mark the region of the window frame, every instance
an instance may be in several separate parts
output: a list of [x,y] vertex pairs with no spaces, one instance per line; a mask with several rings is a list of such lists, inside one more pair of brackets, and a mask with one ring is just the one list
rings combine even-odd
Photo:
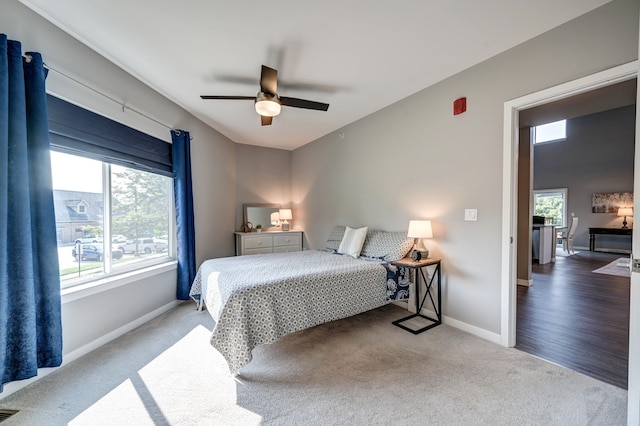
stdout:
[[[558,142],[567,141],[567,122],[566,118],[561,120],[558,120],[534,126],[531,127],[531,140],[533,141],[533,145],[535,146]],[[537,131],[540,127],[553,124],[559,123],[564,121],[564,136],[560,138],[544,140],[540,141],[537,140]]]
[[[173,185],[167,182],[168,190],[168,217],[167,254],[163,257],[139,261],[127,266],[118,267],[113,271],[111,247],[113,234],[111,227],[112,219],[112,185],[111,178],[112,172],[111,168],[113,164],[101,159],[102,168],[103,224],[102,245],[104,256],[102,271],[99,275],[95,275],[83,277],[78,277],[67,282],[63,282],[61,276],[60,289],[62,294],[72,293],[75,289],[84,291],[88,288],[112,283],[121,277],[134,275],[138,273],[145,274],[150,269],[172,264],[177,265],[176,248],[175,197]],[[49,150],[83,158],[92,158],[83,156],[78,152],[71,153],[53,146]],[[154,172],[147,170],[142,170],[148,174]],[[154,173],[159,176],[167,177],[160,173]]]
[[562,214],[562,223],[556,226],[562,227],[566,227],[568,222],[567,218],[568,202],[568,188],[553,188],[551,189],[541,189],[532,191],[532,215],[535,215],[536,199],[540,194],[549,194],[549,195],[558,193],[562,194],[563,201]]

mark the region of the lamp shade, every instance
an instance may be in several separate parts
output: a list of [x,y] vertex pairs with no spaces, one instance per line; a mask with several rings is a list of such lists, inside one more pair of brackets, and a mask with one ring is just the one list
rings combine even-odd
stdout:
[[633,208],[629,207],[621,207],[618,209],[617,216],[633,216]]
[[407,236],[410,238],[433,238],[433,234],[432,230],[431,221],[427,220],[410,220]]
[[281,220],[291,220],[292,218],[292,213],[291,209],[280,209],[279,212],[279,216]]

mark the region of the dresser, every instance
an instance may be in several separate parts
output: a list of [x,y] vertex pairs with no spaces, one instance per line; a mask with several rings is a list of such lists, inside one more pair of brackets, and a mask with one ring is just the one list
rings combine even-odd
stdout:
[[249,233],[241,232],[235,232],[236,244],[236,255],[242,255],[289,252],[298,251],[302,251],[302,231],[293,231],[281,232],[278,231],[274,232],[253,232]]

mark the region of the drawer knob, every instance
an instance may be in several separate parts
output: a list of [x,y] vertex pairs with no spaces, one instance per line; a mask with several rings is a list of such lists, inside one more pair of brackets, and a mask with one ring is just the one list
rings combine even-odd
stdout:
[[262,243],[262,241],[258,241],[258,245],[261,245]]

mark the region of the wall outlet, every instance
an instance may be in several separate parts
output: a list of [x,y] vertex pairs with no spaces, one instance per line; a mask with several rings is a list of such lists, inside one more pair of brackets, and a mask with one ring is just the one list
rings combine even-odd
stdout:
[[465,221],[477,221],[477,209],[465,209]]

